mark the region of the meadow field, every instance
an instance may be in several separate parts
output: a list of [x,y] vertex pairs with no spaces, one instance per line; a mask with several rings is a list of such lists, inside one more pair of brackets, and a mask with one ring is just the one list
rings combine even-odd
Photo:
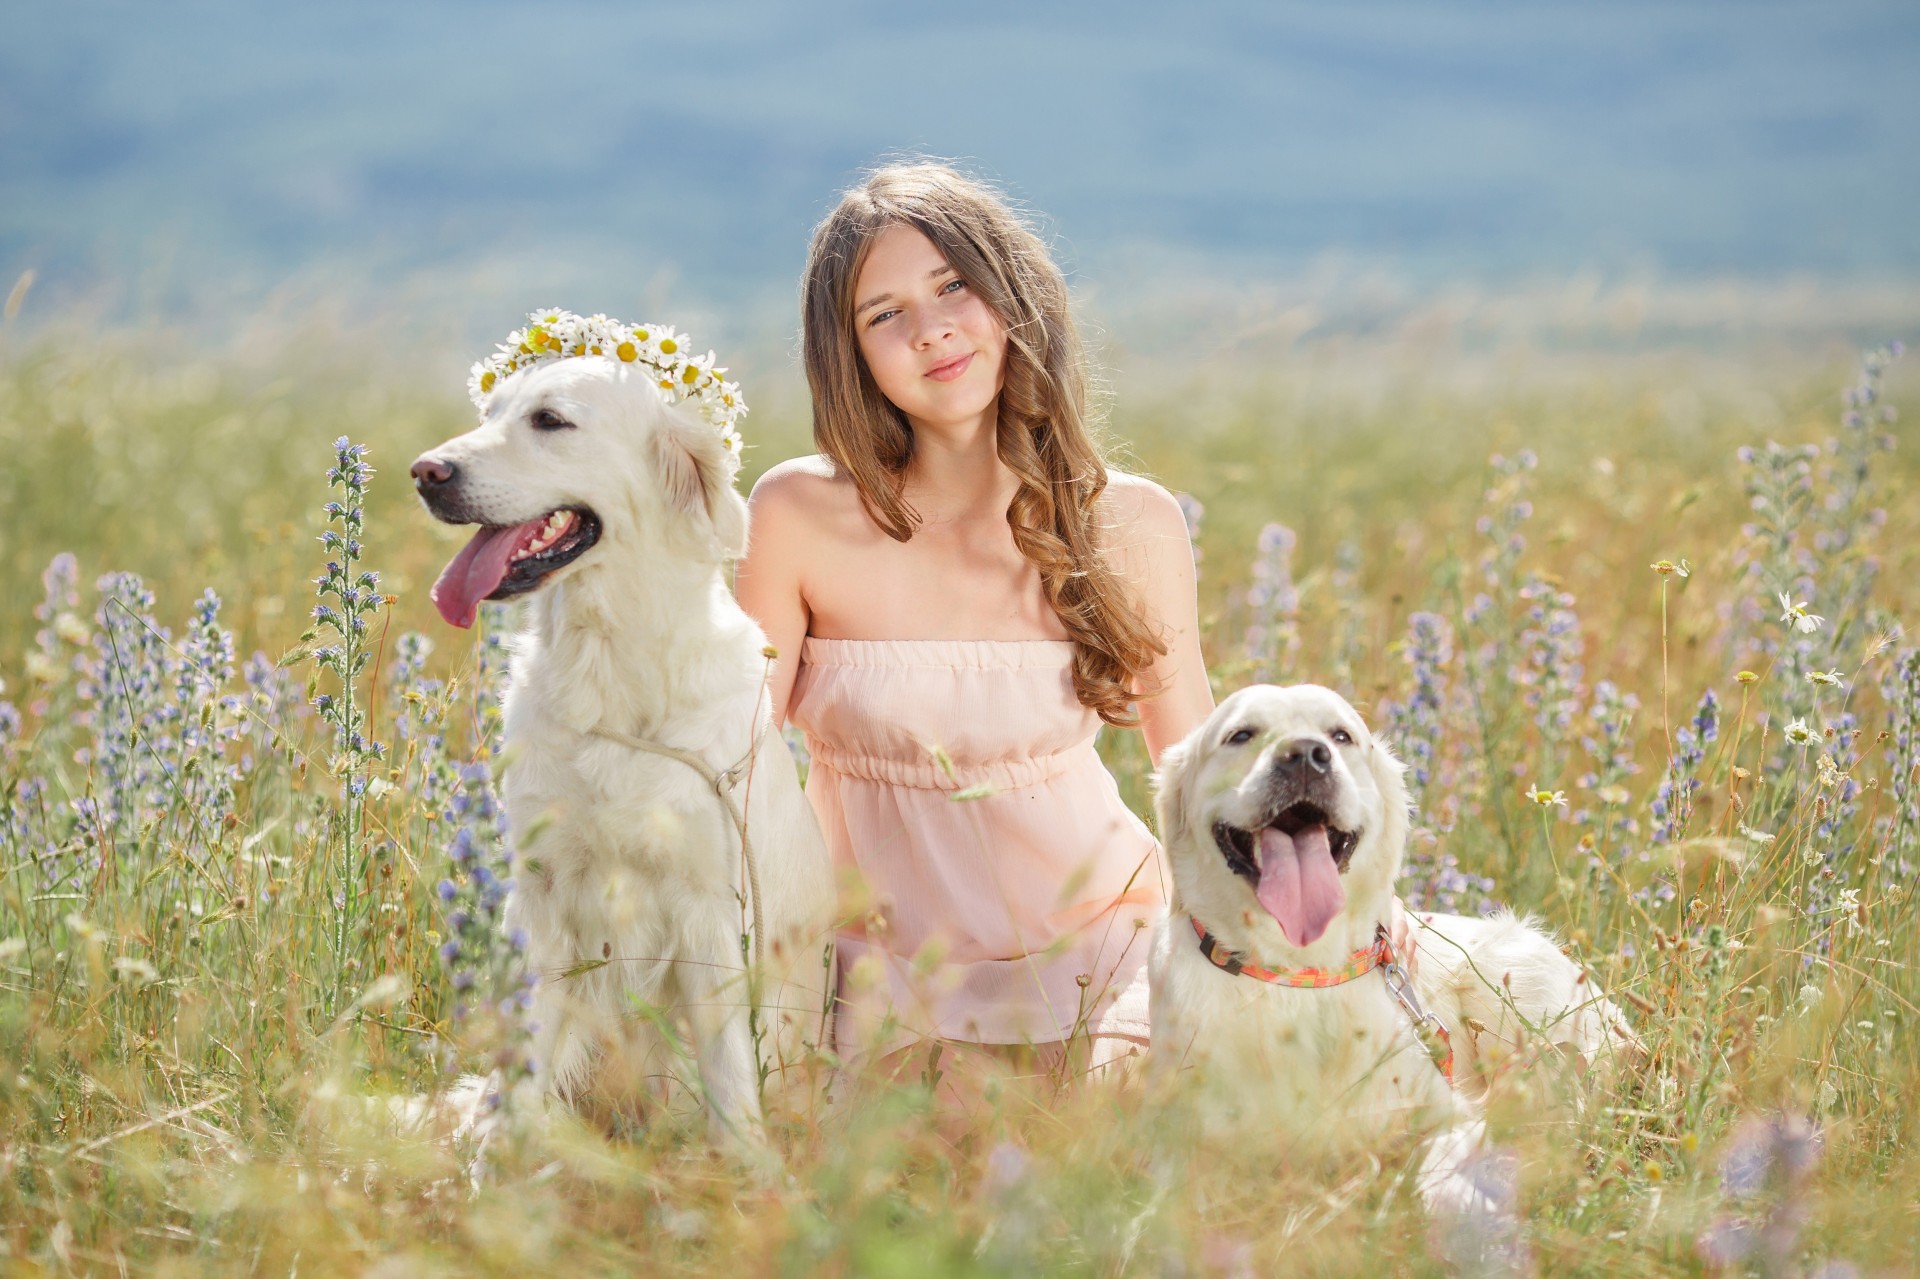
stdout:
[[[1920,653],[1920,511],[1913,359],[1844,344],[1583,350],[1354,339],[1160,359],[1148,345],[1112,358],[1111,426],[1127,461],[1185,495],[1197,540],[1206,645],[1217,688],[1306,678],[1346,691],[1410,763],[1419,809],[1403,894],[1414,907],[1533,911],[1622,1006],[1650,1051],[1635,1070],[1585,1074],[1520,1049],[1492,1104],[1484,1181],[1507,1215],[1464,1225],[1427,1221],[1408,1183],[1407,1151],[1329,1167],[1278,1152],[1255,1174],[1184,1143],[1138,1082],[1012,1081],[958,1117],[910,1082],[849,1110],[817,1104],[774,1132],[785,1173],[750,1172],[707,1150],[695,1127],[669,1114],[611,1137],[570,1122],[497,1150],[477,1187],[453,1144],[397,1133],[359,1098],[430,1093],[459,1071],[515,1059],[512,948],[490,928],[508,866],[492,797],[504,609],[470,635],[440,623],[425,590],[462,537],[427,520],[404,477],[413,456],[470,421],[459,378],[429,379],[350,331],[249,344],[53,328],[0,334],[0,1268],[0,1274],[332,1274],[1091,1275],[1912,1273],[1920,1252],[1917,872],[1920,852]],[[805,405],[792,371],[748,385],[746,484],[807,441]],[[1148,769],[1136,738],[1111,733],[1102,747],[1130,802],[1148,811]]]

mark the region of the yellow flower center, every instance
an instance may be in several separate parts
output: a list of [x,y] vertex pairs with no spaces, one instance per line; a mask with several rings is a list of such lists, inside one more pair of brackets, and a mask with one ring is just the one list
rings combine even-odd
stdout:
[[616,349],[617,356],[623,362],[633,362],[637,357],[637,350],[632,342],[622,342]]
[[660,346],[661,351],[666,354],[672,354],[676,352],[678,348],[676,343],[672,338],[662,339]]

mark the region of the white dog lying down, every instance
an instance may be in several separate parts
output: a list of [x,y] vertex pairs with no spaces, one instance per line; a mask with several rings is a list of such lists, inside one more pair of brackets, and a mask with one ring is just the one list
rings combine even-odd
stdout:
[[[761,1069],[778,1081],[826,1031],[833,886],[827,853],[765,699],[765,636],[731,599],[721,568],[744,549],[747,510],[733,486],[734,462],[718,433],[688,409],[666,405],[643,369],[585,356],[523,371],[494,393],[479,428],[426,452],[412,468],[418,490],[437,519],[482,527],[433,589],[438,608],[453,625],[470,625],[478,601],[534,592],[514,646],[505,715],[504,801],[519,843],[517,881],[506,911],[508,927],[523,930],[535,988],[533,1053],[539,1086],[571,1102],[618,1108],[649,1093],[679,1065],[662,1029],[685,1022],[715,1133],[752,1141],[761,1127]],[[744,814],[755,865],[747,864],[730,804]],[[751,969],[743,963],[743,939],[761,918]]]
[[[1453,1175],[1479,1142],[1476,1108],[1447,1077],[1475,1090],[1492,1038],[1532,1034],[1593,1059],[1635,1042],[1618,1012],[1540,930],[1509,915],[1486,920],[1434,915],[1420,938],[1419,977],[1408,999],[1395,994],[1405,980],[1380,941],[1409,828],[1401,766],[1340,695],[1318,686],[1252,686],[1226,698],[1201,728],[1162,755],[1157,810],[1175,885],[1169,911],[1156,932],[1150,965],[1154,1071],[1192,1080],[1203,1106],[1240,1127],[1250,1122],[1288,1138],[1297,1153],[1379,1144],[1393,1131],[1432,1131],[1422,1182],[1430,1198],[1471,1198],[1463,1179]],[[1422,1007],[1450,1031],[1416,1023]]]

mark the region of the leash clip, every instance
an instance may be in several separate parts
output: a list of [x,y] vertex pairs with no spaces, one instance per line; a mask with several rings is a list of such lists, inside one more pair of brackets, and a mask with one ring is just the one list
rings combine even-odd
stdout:
[[1410,977],[1389,946],[1387,950],[1388,958],[1381,968],[1389,990],[1414,1023],[1414,1029],[1428,1052],[1447,1079],[1452,1080],[1453,1056],[1449,1030],[1443,1021],[1421,1003]]

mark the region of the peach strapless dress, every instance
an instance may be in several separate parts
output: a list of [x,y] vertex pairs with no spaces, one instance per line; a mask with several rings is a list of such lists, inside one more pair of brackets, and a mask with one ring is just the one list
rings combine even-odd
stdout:
[[1070,641],[839,640],[807,638],[790,705],[790,719],[806,733],[811,762],[806,791],[840,871],[856,870],[871,894],[872,909],[839,937],[842,1002],[836,1033],[842,1055],[891,1050],[925,1036],[992,1044],[1050,1044],[1084,1034],[1146,1042],[1148,1031],[1146,964],[1151,920],[1167,899],[1161,852],[1150,832],[1126,806],[1093,745],[1099,722],[1073,695]]

